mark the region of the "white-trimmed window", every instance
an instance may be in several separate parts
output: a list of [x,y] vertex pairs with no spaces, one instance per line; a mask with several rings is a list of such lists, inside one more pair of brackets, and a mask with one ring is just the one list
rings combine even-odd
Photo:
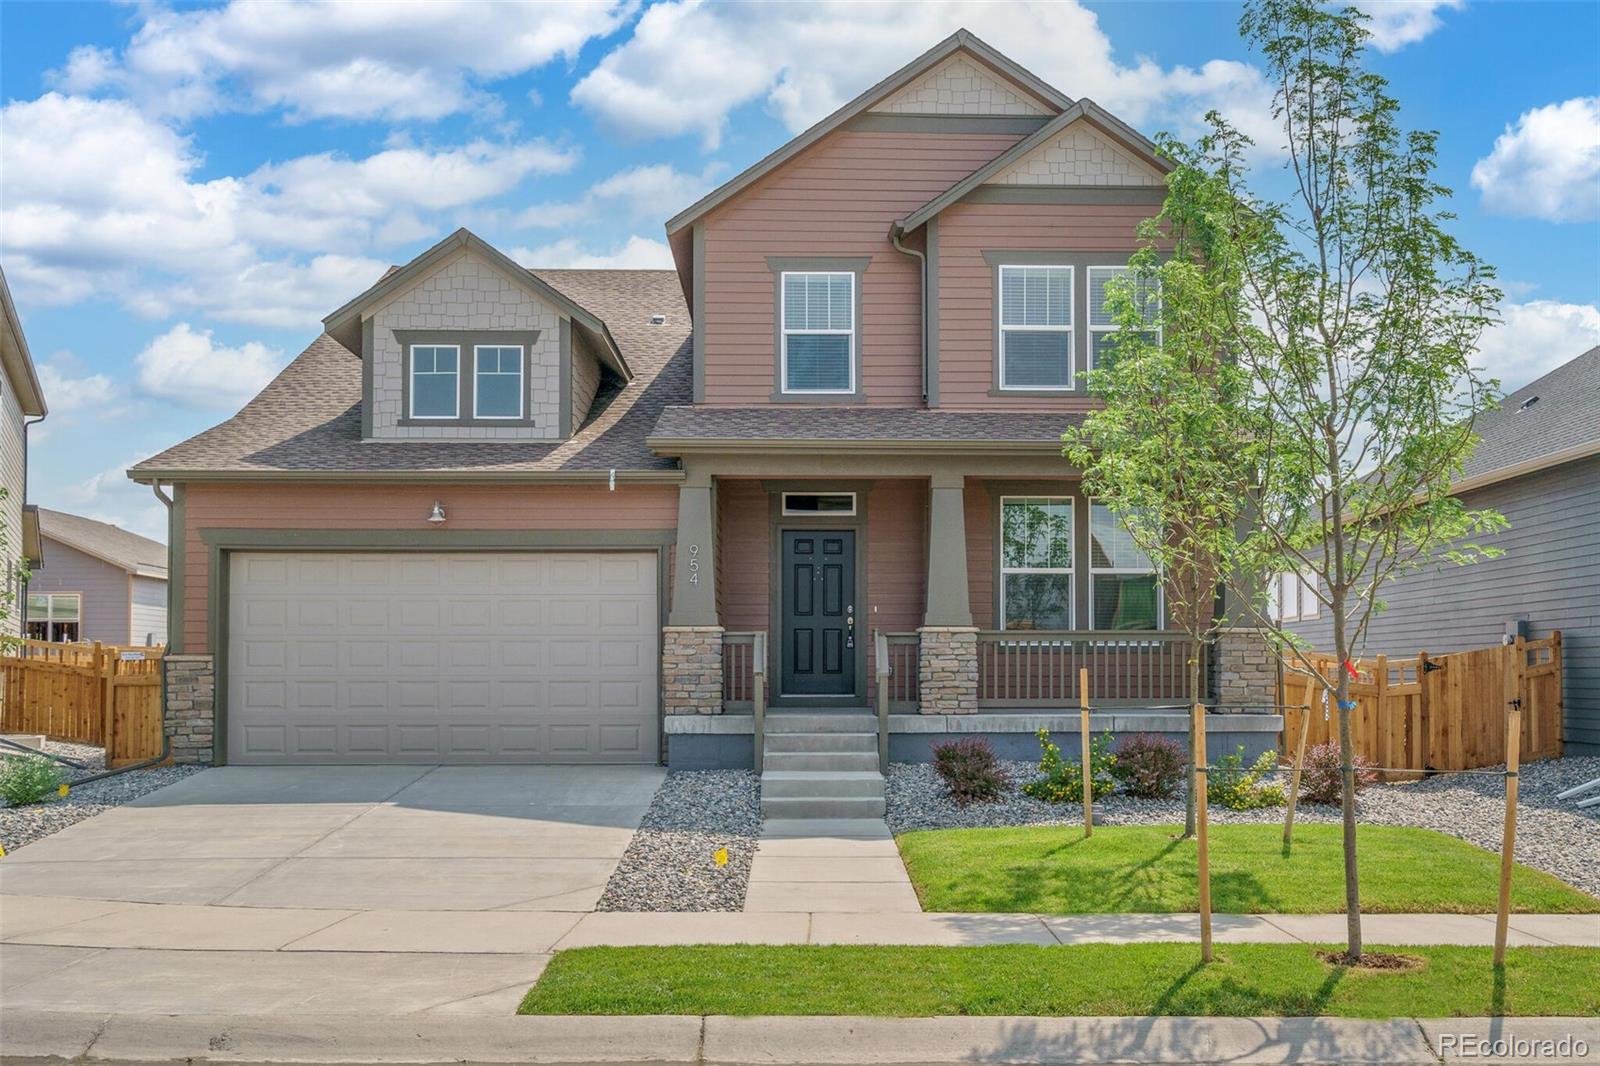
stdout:
[[412,345],[410,351],[410,406],[409,417],[419,419],[454,419],[459,417],[460,376],[459,372],[460,350],[457,345]]
[[819,517],[842,516],[853,516],[856,512],[856,494],[852,492],[842,493],[819,493],[785,492],[782,496],[782,513],[786,516],[814,516]]
[[82,598],[81,593],[31,593],[27,595],[26,612],[26,634],[29,639],[57,642],[78,642],[81,638]]
[[1039,265],[999,266],[999,388],[1007,389],[1067,391],[1073,389],[1073,307],[1074,267],[1069,266]]
[[1318,618],[1320,613],[1320,602],[1316,593],[1316,579],[1314,574],[1287,573],[1276,576],[1269,590],[1269,616],[1279,621],[1292,621],[1311,620]]
[[1004,630],[1065,630],[1073,628],[1073,587],[1074,503],[1072,497],[1001,497],[1000,505],[1001,564],[1000,615]]
[[856,274],[845,271],[813,272],[782,272],[781,277],[781,377],[783,393],[848,394],[856,392],[855,372]]
[[484,419],[519,419],[523,417],[524,403],[523,374],[523,347],[516,345],[476,345],[474,351],[473,417]]
[[1157,567],[1137,545],[1125,525],[1108,505],[1090,501],[1090,592],[1091,628],[1097,630],[1157,630],[1161,628],[1163,615],[1163,593]]
[[[1108,283],[1119,277],[1130,275],[1130,268],[1118,266],[1089,266],[1088,271],[1089,343],[1089,364],[1091,368],[1106,368],[1114,357],[1120,326],[1108,306]],[[1141,331],[1140,335],[1159,344],[1161,339],[1160,308],[1156,279],[1141,279],[1136,286],[1134,298],[1138,303],[1145,323],[1150,327],[1148,331]]]

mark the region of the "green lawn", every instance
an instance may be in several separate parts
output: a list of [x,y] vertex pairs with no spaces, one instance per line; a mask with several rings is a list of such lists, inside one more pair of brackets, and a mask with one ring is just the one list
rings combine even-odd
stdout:
[[[907,833],[898,837],[901,853],[925,911],[1066,913],[1191,912],[1198,909],[1196,844],[1179,838],[1179,826],[1099,826],[1088,840],[1077,827],[946,830]],[[1281,824],[1211,826],[1212,907],[1219,913],[1331,913],[1344,911],[1340,826],[1297,825],[1291,858],[1282,854]],[[1499,856],[1446,835],[1419,829],[1366,826],[1357,828],[1362,910],[1374,912],[1484,913],[1497,909]],[[1513,875],[1513,909],[1520,912],[1600,913],[1600,901],[1550,876],[1519,865]]]
[[1218,945],[1214,963],[1201,965],[1198,944],[1127,944],[1123,945],[940,947],[806,946],[721,946],[586,948],[560,952],[519,1008],[523,1014],[862,1015],[917,1017],[946,1015],[1285,1016],[1324,1015],[1371,1018],[1477,1016],[1594,1016],[1600,1012],[1600,948],[1510,948],[1503,975],[1494,973],[1490,948],[1434,947],[1389,949],[1424,959],[1422,968],[1406,972],[1340,970],[1321,961],[1312,945]]

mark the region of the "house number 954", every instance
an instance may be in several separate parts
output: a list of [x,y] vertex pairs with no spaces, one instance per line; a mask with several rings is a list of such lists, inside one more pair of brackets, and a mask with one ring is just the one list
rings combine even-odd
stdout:
[[700,550],[698,544],[689,544],[688,549],[688,560],[689,582],[692,586],[698,584],[700,565],[698,558]]

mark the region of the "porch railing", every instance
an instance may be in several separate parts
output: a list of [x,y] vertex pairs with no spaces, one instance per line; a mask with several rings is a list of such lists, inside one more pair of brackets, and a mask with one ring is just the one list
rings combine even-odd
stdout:
[[886,677],[882,665],[878,669],[878,682],[887,692],[889,711],[896,713],[915,713],[918,709],[920,637],[915,633],[884,633],[884,642],[877,653],[884,657],[888,668]]
[[[1169,631],[1053,631],[1011,630],[978,632],[978,707],[1075,707],[1079,699],[1079,670],[1088,669],[1090,697],[1097,705],[1188,705],[1209,691],[1210,649],[1204,644],[1197,645],[1185,633]],[[1190,691],[1189,662],[1197,654],[1200,660],[1198,697]]]
[[726,632],[723,637],[723,709],[725,713],[750,713],[753,718],[753,768],[758,774],[763,771],[764,732],[767,690],[766,679],[767,662],[766,631]]

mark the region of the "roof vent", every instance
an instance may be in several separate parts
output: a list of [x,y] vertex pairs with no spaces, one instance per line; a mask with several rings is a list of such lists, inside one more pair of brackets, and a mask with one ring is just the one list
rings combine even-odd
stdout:
[[1537,394],[1523,401],[1518,410],[1526,411],[1539,401],[1540,398]]
[[656,314],[652,314],[650,318],[650,324],[657,326],[665,325],[668,317],[664,314],[658,313]]

